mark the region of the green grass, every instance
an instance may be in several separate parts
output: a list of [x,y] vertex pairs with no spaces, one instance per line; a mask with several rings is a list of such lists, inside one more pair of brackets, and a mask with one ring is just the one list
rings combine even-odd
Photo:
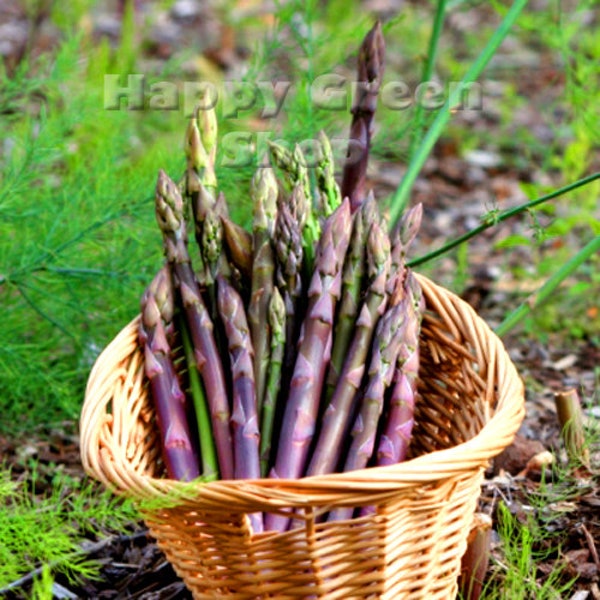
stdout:
[[130,503],[117,500],[109,491],[99,492],[98,486],[67,476],[56,466],[50,491],[42,495],[36,494],[37,470],[34,464],[31,477],[25,482],[12,480],[10,470],[4,469],[0,472],[0,581],[0,590],[43,565],[49,571],[42,574],[41,588],[44,578],[52,580],[51,575],[63,574],[71,581],[98,577],[99,563],[88,558],[82,543],[86,538],[95,538],[125,531],[130,524],[137,519],[137,514]]
[[[551,538],[557,538],[547,532],[535,516],[530,515],[525,521],[512,513],[502,500],[498,506],[498,533],[501,545],[502,560],[496,561],[494,574],[487,583],[482,596],[483,600],[561,600],[573,587],[574,581],[565,576],[565,565],[558,563],[559,551],[559,543]],[[541,578],[538,572],[538,563],[552,561],[556,566],[547,577]]]
[[[0,334],[0,406],[5,417],[1,423],[14,433],[15,424],[28,427],[38,421],[78,417],[84,381],[98,350],[136,313],[140,295],[155,269],[162,252],[159,238],[155,235],[152,190],[159,165],[174,174],[182,171],[183,161],[170,150],[175,142],[179,147],[182,119],[167,113],[104,111],[102,74],[112,66],[105,47],[90,49],[89,62],[78,59],[85,40],[74,36],[65,41],[55,56],[43,63],[25,65],[0,100],[0,106],[15,106],[15,112],[0,124],[5,150],[0,166],[0,291],[7,322]],[[20,87],[20,79],[29,83]]]

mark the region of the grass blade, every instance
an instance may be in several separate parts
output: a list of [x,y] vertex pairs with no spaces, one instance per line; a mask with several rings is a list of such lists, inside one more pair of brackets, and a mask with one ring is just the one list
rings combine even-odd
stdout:
[[516,0],[491,38],[466,73],[458,86],[453,89],[444,105],[440,110],[418,149],[411,161],[401,183],[391,198],[390,225],[392,230],[405,208],[414,183],[422,167],[450,118],[453,108],[458,104],[463,86],[475,82],[508,34],[514,23],[527,3],[527,0]]

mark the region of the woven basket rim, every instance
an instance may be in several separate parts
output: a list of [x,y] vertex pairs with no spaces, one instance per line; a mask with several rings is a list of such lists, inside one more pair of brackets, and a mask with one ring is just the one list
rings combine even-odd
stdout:
[[431,484],[443,479],[459,476],[468,471],[485,468],[490,460],[510,444],[524,417],[524,386],[500,339],[478,315],[473,308],[452,292],[434,283],[423,275],[416,273],[429,306],[433,300],[435,312],[453,312],[458,305],[471,342],[489,348],[489,354],[504,380],[498,390],[497,403],[489,420],[474,437],[453,447],[428,453],[404,462],[389,466],[371,467],[355,471],[290,479],[221,480],[209,482],[198,480],[189,483],[155,477],[136,471],[122,452],[116,453],[101,447],[99,435],[92,418],[99,416],[94,403],[101,372],[118,361],[111,353],[129,339],[136,343],[139,314],[128,323],[103,350],[90,372],[80,419],[81,451],[82,461],[86,472],[118,492],[137,498],[168,498],[177,497],[179,502],[206,500],[212,504],[236,499],[243,505],[261,500],[271,505],[309,504],[322,504],[325,497],[333,502],[340,501],[348,494],[355,496],[392,493],[400,489]]

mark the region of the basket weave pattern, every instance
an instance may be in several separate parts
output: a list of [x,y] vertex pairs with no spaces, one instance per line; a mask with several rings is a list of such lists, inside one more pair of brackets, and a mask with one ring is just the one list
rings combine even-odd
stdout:
[[[397,465],[291,480],[218,481],[205,484],[184,484],[163,478],[159,441],[143,371],[143,355],[137,343],[137,317],[121,331],[98,358],[89,379],[80,423],[82,458],[86,471],[109,487],[139,500],[151,533],[195,598],[305,598],[453,599],[457,593],[457,578],[487,462],[509,445],[525,414],[523,385],[502,344],[470,306],[451,293],[419,275],[427,307],[421,334],[419,392],[409,461]],[[248,514],[256,511],[275,512],[293,510],[298,527],[284,533],[252,534]],[[375,510],[367,516],[339,522],[321,522],[322,514],[338,506],[372,506]]]

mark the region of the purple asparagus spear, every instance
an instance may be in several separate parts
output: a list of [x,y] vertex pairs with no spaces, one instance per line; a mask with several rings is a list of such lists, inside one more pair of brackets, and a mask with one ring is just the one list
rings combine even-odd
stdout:
[[342,177],[341,192],[343,198],[348,197],[351,202],[352,212],[356,211],[366,197],[366,174],[373,127],[373,120],[376,108],[378,92],[383,78],[385,47],[380,22],[377,22],[364,39],[359,51],[358,62],[358,86],[351,111],[353,116],[350,132],[350,140]]
[[[376,330],[373,342],[372,356],[370,361],[368,373],[368,380],[364,393],[361,397],[359,411],[352,430],[352,441],[343,465],[343,472],[348,472],[366,467],[373,454],[379,421],[383,409],[385,392],[391,383],[401,343],[401,325],[405,319],[406,309],[405,298],[398,303],[390,305],[379,321]],[[334,509],[327,520],[338,520],[350,518],[353,512],[352,507]]]
[[405,459],[414,422],[414,411],[419,364],[419,339],[421,319],[424,308],[424,302],[421,289],[413,273],[409,269],[404,284],[404,288],[406,307],[406,316],[401,326],[401,336],[402,340],[396,366],[388,416],[385,423],[378,446],[376,464],[381,466],[395,464]]
[[[219,315],[224,325],[228,342],[232,379],[233,397],[232,418],[234,461],[234,478],[239,479],[260,479],[259,446],[260,437],[258,425],[257,398],[255,385],[253,361],[253,348],[248,324],[242,300],[239,294],[226,278],[219,275],[217,278]],[[263,532],[262,513],[254,513],[249,516],[255,533]]]
[[[318,247],[314,272],[308,292],[308,308],[302,327],[301,339],[284,414],[275,463],[269,477],[282,478],[299,478],[303,474],[310,444],[314,434],[325,372],[330,357],[335,307],[341,291],[341,271],[351,232],[351,215],[347,198],[326,221]],[[288,518],[268,513],[266,519],[266,529],[285,530],[289,522]]]
[[174,308],[173,291],[169,269],[166,265],[157,274],[143,295],[141,300],[140,343],[144,350],[144,361],[145,372],[150,382],[150,389],[156,412],[161,438],[163,454],[168,476],[177,480],[190,481],[200,475],[199,461],[191,440],[189,425],[187,418],[185,396],[181,388],[171,357],[171,350],[166,330],[172,322]]
[[365,363],[378,320],[386,308],[387,298],[385,287],[390,267],[390,243],[387,235],[377,222],[371,226],[367,242],[368,272],[370,283],[355,326],[355,331],[332,397],[323,415],[321,428],[306,475],[314,475],[334,472],[342,452],[343,442],[351,421],[356,397],[361,384]]
[[176,284],[179,290],[186,320],[196,355],[198,369],[203,381],[211,412],[211,418],[221,476],[224,480],[233,478],[233,455],[230,426],[229,406],[222,362],[216,345],[213,331],[214,327],[202,298],[191,263],[187,247],[187,235],[183,212],[183,201],[177,185],[161,170],[159,174],[156,189],[156,216],[163,235],[165,254],[171,266]]

